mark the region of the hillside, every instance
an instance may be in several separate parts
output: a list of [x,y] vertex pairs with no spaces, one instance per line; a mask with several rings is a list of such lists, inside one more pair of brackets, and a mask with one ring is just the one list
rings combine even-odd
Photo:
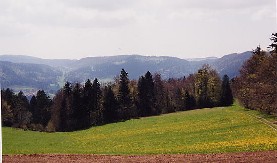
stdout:
[[58,69],[51,67],[47,65],[40,64],[20,63],[15,63],[4,61],[0,61],[0,74],[1,88],[5,88],[9,87],[15,89],[17,88],[26,91],[26,92],[31,91],[34,89],[43,89],[47,90],[51,93],[51,90],[57,90],[59,87],[57,82],[60,76],[62,76],[62,72]]
[[225,74],[232,78],[239,75],[239,71],[244,62],[250,58],[253,54],[252,52],[243,52],[245,53],[237,54],[236,53],[232,54],[226,55],[212,63],[211,64],[220,74],[222,76]]
[[36,89],[46,89],[47,92],[54,92],[60,87],[56,87],[57,83],[61,86],[65,81],[76,82],[82,82],[88,79],[92,79],[97,78],[104,82],[113,80],[115,76],[117,76],[123,67],[128,73],[130,79],[137,79],[148,71],[154,73],[156,72],[161,74],[162,78],[166,79],[174,77],[175,78],[180,78],[196,72],[203,64],[209,64],[218,71],[218,72],[222,77],[225,73],[231,78],[238,76],[240,68],[245,61],[252,56],[251,51],[239,54],[233,54],[227,55],[221,58],[210,58],[186,60],[178,58],[172,57],[141,56],[139,55],[127,55],[104,57],[89,57],[78,60],[56,59],[44,59],[26,56],[22,56],[4,55],[0,56],[1,65],[0,66],[0,72],[1,84],[3,88],[9,87],[18,90],[22,88],[30,87]]
[[[10,128],[3,128],[3,154],[61,153],[88,154],[161,154],[212,153],[275,150],[277,150],[277,132],[275,127],[269,125],[270,122],[256,116],[260,117],[264,116],[255,111],[247,111],[243,108],[236,105],[231,107],[195,110],[175,113],[153,117],[129,120],[129,121],[105,125],[91,128],[87,130],[65,133],[49,133],[26,131]],[[277,119],[268,119],[273,121]]]
[[38,64],[42,64],[47,65],[53,67],[67,67],[69,66],[77,60],[63,59],[44,59],[30,56],[22,55],[0,55],[0,61],[7,61],[15,63],[25,63]]

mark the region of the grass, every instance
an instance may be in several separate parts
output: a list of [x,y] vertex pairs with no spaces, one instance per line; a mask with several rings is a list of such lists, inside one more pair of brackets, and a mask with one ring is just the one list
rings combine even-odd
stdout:
[[166,154],[189,153],[211,153],[234,152],[250,151],[273,150],[277,150],[277,130],[269,125],[271,121],[277,121],[270,116],[268,123],[265,123],[255,116],[262,116],[255,111],[248,111],[237,105],[231,107],[195,110],[175,113],[153,117],[130,120],[128,121],[96,127],[87,130],[65,133],[49,133],[26,131],[6,127],[2,128],[3,142],[3,154],[22,154],[45,153],[58,153],[99,154]]

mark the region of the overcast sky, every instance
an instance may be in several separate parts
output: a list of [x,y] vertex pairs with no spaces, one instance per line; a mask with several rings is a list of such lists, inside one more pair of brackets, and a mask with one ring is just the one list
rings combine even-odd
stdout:
[[272,32],[276,32],[276,4],[275,0],[0,0],[0,54],[16,54],[29,55],[44,58],[79,58],[91,56],[105,56],[127,54],[133,54],[161,56],[173,56],[181,58],[195,58],[213,56],[219,57],[230,53],[241,52],[254,49],[259,43],[264,50],[270,43],[269,38]]

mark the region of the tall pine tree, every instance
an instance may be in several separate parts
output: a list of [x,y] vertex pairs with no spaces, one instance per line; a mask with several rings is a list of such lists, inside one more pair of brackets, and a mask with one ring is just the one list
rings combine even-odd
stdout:
[[153,78],[154,84],[155,103],[154,106],[155,104],[155,114],[157,115],[162,113],[166,113],[167,112],[166,101],[166,93],[164,85],[164,83],[161,78],[161,75],[159,74],[154,74]]
[[73,87],[72,95],[73,99],[72,103],[73,115],[73,125],[75,126],[71,126],[75,129],[73,130],[83,129],[85,127],[84,124],[83,119],[84,121],[83,112],[83,103],[82,92],[82,88],[80,84],[78,83],[76,83]]
[[145,75],[140,78],[138,84],[138,90],[139,106],[139,110],[140,116],[150,116],[155,114],[156,113],[155,106],[154,86],[154,82],[152,76],[152,74],[148,71]]
[[117,101],[113,91],[112,90],[111,86],[106,86],[104,92],[103,104],[103,108],[104,112],[103,111],[104,121],[105,123],[109,123],[116,122],[118,119],[118,111],[119,105]]
[[36,101],[36,106],[34,112],[33,119],[34,117],[34,123],[43,124],[41,125],[46,126],[49,120],[50,120],[51,114],[50,106],[52,105],[52,100],[46,94],[44,91],[45,90],[40,90],[37,92]]
[[129,83],[130,82],[128,77],[128,73],[123,69],[121,71],[119,82],[119,87],[118,94],[117,96],[120,107],[120,119],[122,120],[126,120],[131,118],[132,116],[131,109],[132,111],[132,101],[130,92]]
[[63,131],[72,131],[72,115],[73,111],[72,106],[72,87],[71,83],[67,82],[66,82],[63,88],[63,92],[62,94],[63,96],[60,111],[60,130]]
[[101,102],[102,92],[100,86],[100,84],[97,78],[95,78],[94,82],[93,80],[92,89],[92,104],[93,108],[92,113],[92,121],[93,125],[98,125],[103,123],[103,115],[101,107]]
[[230,83],[228,75],[224,75],[223,77],[221,89],[221,98],[220,100],[221,106],[229,106],[233,104],[233,96],[232,91],[230,85]]
[[85,84],[84,86],[83,93],[83,98],[84,108],[83,113],[84,125],[86,128],[91,126],[91,121],[92,117],[91,116],[94,109],[92,108],[94,108],[93,103],[93,89],[91,81],[88,79]]

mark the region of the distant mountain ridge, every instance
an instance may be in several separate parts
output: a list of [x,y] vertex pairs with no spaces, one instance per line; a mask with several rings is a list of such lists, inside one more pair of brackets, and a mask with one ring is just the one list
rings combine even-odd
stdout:
[[29,56],[23,55],[0,55],[0,61],[7,61],[15,63],[24,63],[39,64],[43,64],[54,67],[65,67],[73,63],[78,60],[62,59],[44,59],[36,57]]
[[57,88],[62,85],[61,83],[66,81],[75,82],[82,82],[88,79],[92,79],[97,78],[103,81],[110,81],[119,74],[121,69],[124,68],[129,74],[129,79],[137,79],[148,71],[152,73],[160,73],[163,79],[174,78],[180,78],[196,72],[202,65],[207,64],[211,65],[222,77],[225,73],[231,78],[237,76],[243,63],[252,56],[252,52],[248,51],[243,53],[237,54],[237,53],[226,55],[220,58],[210,57],[202,59],[193,59],[187,60],[174,57],[162,56],[159,57],[155,56],[126,55],[99,57],[89,57],[78,60],[60,59],[43,59],[34,57],[18,55],[0,55],[0,76],[2,88],[10,87],[25,86],[31,87],[32,86],[38,89],[47,88]]

